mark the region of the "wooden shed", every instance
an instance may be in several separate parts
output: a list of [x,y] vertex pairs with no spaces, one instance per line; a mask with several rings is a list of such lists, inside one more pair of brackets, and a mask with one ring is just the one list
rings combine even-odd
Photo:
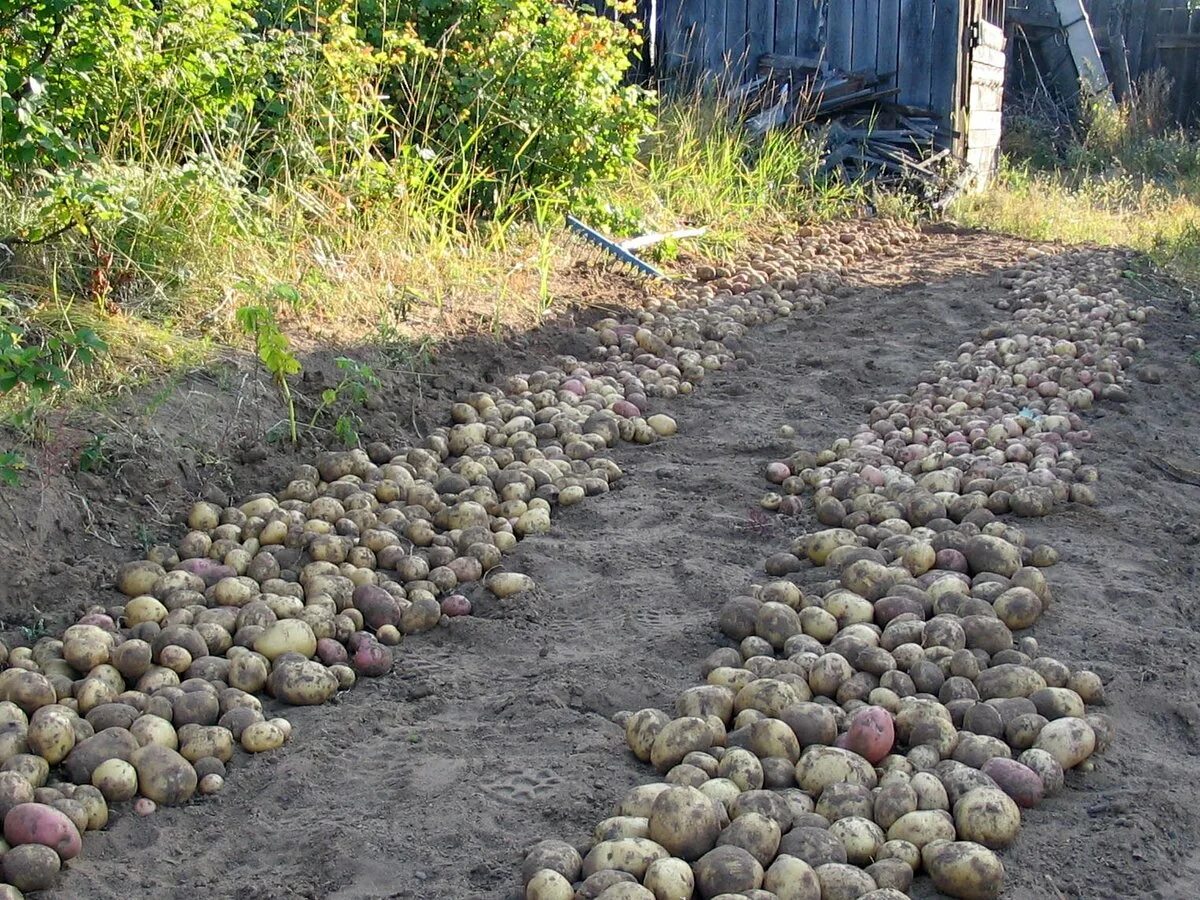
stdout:
[[662,85],[688,87],[706,81],[735,86],[752,74],[765,54],[819,61],[821,65],[847,72],[872,72],[882,77],[881,83],[896,90],[896,102],[930,112],[941,122],[946,142],[986,179],[998,155],[1005,64],[1004,37],[1005,0],[641,0],[638,13],[646,44],[644,71]]

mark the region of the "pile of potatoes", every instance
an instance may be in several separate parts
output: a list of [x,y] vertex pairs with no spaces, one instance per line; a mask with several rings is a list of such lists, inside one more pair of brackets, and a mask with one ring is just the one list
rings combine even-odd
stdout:
[[311,465],[299,466],[283,491],[253,495],[237,506],[197,502],[186,515],[187,532],[173,546],[161,545],[116,572],[117,598],[91,606],[59,637],[43,637],[29,647],[0,648],[0,815],[6,843],[0,845],[0,900],[45,887],[80,849],[79,834],[107,825],[110,805],[129,801],[138,815],[222,790],[227,766],[239,749],[255,754],[280,748],[292,734],[289,722],[264,710],[262,695],[290,705],[322,704],[363,677],[391,672],[401,639],[472,612],[468,586],[480,581],[499,599],[515,598],[535,585],[527,575],[496,568],[520,538],[549,530],[551,510],[609,490],[622,472],[603,452],[621,440],[645,444],[675,434],[675,420],[651,408],[659,401],[692,392],[708,372],[736,363],[736,344],[747,328],[783,316],[816,309],[849,292],[833,272],[868,254],[891,256],[919,236],[907,226],[863,222],[832,235],[813,231],[787,246],[765,249],[740,268],[712,269],[628,317],[601,320],[590,329],[592,360],[566,357],[496,388],[470,394],[450,408],[450,425],[434,430],[416,447],[397,451],[379,442],[359,451],[321,453]]
[[[1146,312],[1119,295],[1120,254],[1073,263],[1039,258],[1004,276],[1014,295],[998,305],[1014,312],[1013,325],[993,327],[909,394],[872,407],[868,425],[822,454],[798,454],[767,469],[792,501],[811,490],[817,519],[830,527],[803,536],[764,565],[772,580],[726,602],[718,626],[733,645],[716,650],[702,664],[703,683],[681,692],[673,709],[617,713],[632,753],[655,768],[661,780],[632,788],[582,847],[546,840],[528,851],[523,869],[527,900],[857,900],[898,900],[923,871],[944,894],[969,900],[994,900],[1002,890],[1005,868],[996,853],[1017,839],[1023,812],[1060,791],[1070,770],[1086,771],[1115,738],[1100,677],[1044,654],[1028,630],[1054,602],[1044,571],[1059,555],[999,515],[1044,515],[1058,501],[1092,502],[1096,470],[1081,463],[1077,449],[1088,437],[1080,415],[1096,400],[1123,400],[1125,377]],[[784,576],[804,572],[804,586]]]
[[1077,258],[1042,257],[1004,275],[1011,294],[997,305],[1013,313],[1009,322],[986,329],[976,340],[960,345],[956,359],[936,363],[911,393],[874,403],[858,432],[819,452],[802,450],[766,466],[766,478],[779,487],[762,498],[764,507],[795,515],[805,507],[800,495],[812,492],[812,511],[822,524],[849,528],[903,518],[918,526],[934,519],[986,522],[1006,512],[1025,517],[1044,516],[1063,501],[1094,505],[1097,469],[1082,462],[1079,447],[1091,438],[1081,417],[1097,401],[1127,399],[1127,370],[1143,342],[1137,331],[1151,309],[1122,298],[1117,287],[1125,258],[1114,252]]

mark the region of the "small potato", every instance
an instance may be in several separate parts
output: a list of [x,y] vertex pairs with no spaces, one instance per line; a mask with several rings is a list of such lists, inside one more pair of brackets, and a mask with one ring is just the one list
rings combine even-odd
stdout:
[[1020,812],[1018,806],[1007,794],[996,788],[981,787],[968,791],[954,806],[954,822],[958,837],[966,841],[977,843],[993,849],[1001,849],[1010,845],[1015,840],[1020,828]]
[[45,785],[48,779],[50,767],[48,762],[40,756],[29,754],[18,754],[11,757],[0,766],[0,771],[13,772],[20,775],[36,789]]
[[961,841],[940,844],[928,854],[926,865],[935,886],[947,895],[965,900],[996,900],[1000,895],[1004,880],[1004,868],[999,858],[990,849],[977,843]]
[[793,828],[782,837],[780,844],[780,854],[796,858],[815,868],[828,863],[844,863],[848,860],[845,848],[839,840],[829,832],[827,826],[815,827],[801,825]]
[[1029,697],[1037,709],[1038,714],[1051,721],[1064,718],[1071,717],[1082,719],[1086,714],[1085,704],[1079,694],[1067,688],[1046,687],[1033,693]]
[[813,867],[796,857],[780,854],[766,871],[763,886],[782,900],[821,900],[821,884]]
[[718,773],[719,777],[731,780],[743,791],[753,791],[760,790],[763,786],[764,778],[762,766],[759,758],[749,751],[739,748],[728,749],[718,764]]
[[649,867],[644,877],[643,884],[652,894],[655,900],[691,900],[695,887],[695,878],[691,867],[681,859],[668,858],[654,861]]
[[888,888],[901,892],[905,897],[914,877],[914,870],[905,862],[899,859],[892,858],[878,860],[866,866],[865,870],[872,878],[879,889]]
[[877,824],[864,817],[850,816],[831,823],[829,832],[840,841],[846,849],[848,862],[853,865],[864,866],[874,860],[885,839],[884,832]]
[[129,763],[119,759],[110,759],[95,768],[92,774],[92,785],[99,789],[105,800],[109,803],[131,800],[137,794],[138,784],[137,770]]
[[900,840],[888,840],[881,847],[876,860],[899,859],[915,872],[921,864],[921,854],[920,849],[908,841]]

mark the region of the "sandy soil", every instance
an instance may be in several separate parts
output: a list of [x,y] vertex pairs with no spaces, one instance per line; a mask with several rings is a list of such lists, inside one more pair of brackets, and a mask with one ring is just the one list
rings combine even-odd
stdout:
[[[296,731],[285,751],[236,761],[222,795],[145,819],[119,813],[107,831],[91,836],[52,898],[516,898],[522,848],[546,836],[581,841],[631,785],[654,779],[631,755],[610,716],[617,710],[670,705],[720,638],[714,616],[725,596],[761,575],[761,560],[812,523],[760,515],[761,465],[797,446],[824,446],[858,422],[867,399],[907,389],[925,368],[1000,315],[988,301],[1001,291],[997,271],[1028,251],[1020,242],[994,236],[935,233],[902,264],[867,263],[847,276],[846,296],[824,313],[767,326],[749,338],[747,365],[711,378],[695,397],[673,403],[681,434],[667,442],[614,454],[627,476],[615,492],[561,512],[550,535],[522,542],[511,563],[538,579],[538,594],[517,604],[478,596],[477,616],[405,642],[398,673],[366,682],[327,707],[288,711]],[[1200,687],[1195,666],[1200,507],[1200,371],[1186,359],[1200,341],[1169,288],[1149,282],[1163,313],[1148,329],[1144,364],[1162,369],[1134,387],[1132,402],[1096,413],[1091,452],[1102,473],[1100,507],[1064,509],[1028,527],[1063,550],[1063,562],[1049,573],[1059,601],[1033,630],[1046,652],[1103,674],[1120,738],[1092,773],[1071,776],[1071,789],[1028,814],[1017,845],[1005,854],[1009,900],[1200,897],[1200,790],[1191,777],[1200,747]],[[8,565],[0,590],[0,611],[11,625],[61,620],[135,552],[140,527],[169,532],[168,522],[201,487],[238,494],[277,483],[290,461],[255,444],[255,423],[275,416],[269,391],[234,379],[198,379],[128,428],[142,436],[141,455],[121,460],[118,472],[73,486],[60,476],[1,505]],[[373,434],[402,436],[436,416],[456,390],[576,346],[579,337],[568,326],[521,337],[509,348],[471,341],[441,357],[421,378],[397,374],[389,396],[404,398],[369,421]],[[784,423],[798,431],[791,441],[777,436]],[[73,494],[89,497],[90,521]],[[913,896],[937,897],[925,881]]]

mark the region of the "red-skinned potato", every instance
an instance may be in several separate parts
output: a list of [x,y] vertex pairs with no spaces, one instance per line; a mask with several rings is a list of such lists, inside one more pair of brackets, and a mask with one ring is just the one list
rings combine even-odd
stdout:
[[61,859],[69,860],[78,855],[82,848],[79,832],[69,817],[61,811],[45,804],[35,803],[22,803],[10,810],[4,820],[4,838],[10,845],[41,844],[54,850]]
[[373,677],[381,676],[388,673],[391,669],[393,664],[393,654],[390,648],[374,640],[361,642],[355,650],[351,660],[351,666],[357,674]]
[[881,707],[866,707],[853,715],[848,731],[840,738],[837,744],[862,756],[874,765],[878,763],[891,752],[895,742],[895,729],[891,714]]

